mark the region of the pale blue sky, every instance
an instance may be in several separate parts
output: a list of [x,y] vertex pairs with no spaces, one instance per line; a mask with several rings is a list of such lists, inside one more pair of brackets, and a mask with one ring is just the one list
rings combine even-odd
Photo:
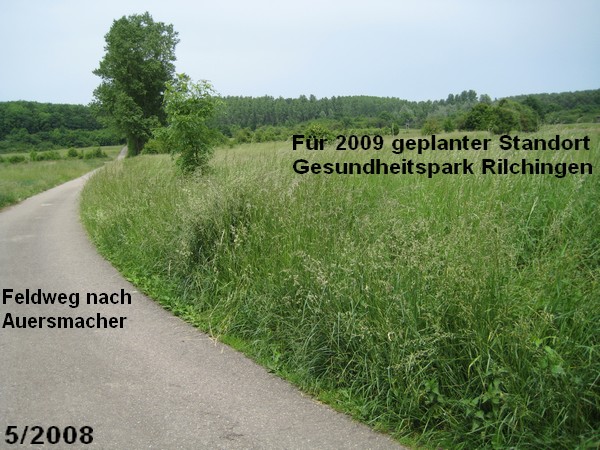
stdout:
[[173,24],[181,40],[177,48],[177,71],[186,73],[195,79],[209,79],[221,95],[275,96],[296,97],[302,94],[323,97],[346,95],[392,96],[412,100],[443,99],[449,94],[471,89],[494,98],[529,93],[572,91],[600,88],[600,0],[345,0],[248,1],[240,0],[195,1],[177,0],[0,0],[0,101],[20,99],[56,103],[89,103],[99,80],[93,73],[104,53],[104,38],[114,19],[148,10],[155,20]]

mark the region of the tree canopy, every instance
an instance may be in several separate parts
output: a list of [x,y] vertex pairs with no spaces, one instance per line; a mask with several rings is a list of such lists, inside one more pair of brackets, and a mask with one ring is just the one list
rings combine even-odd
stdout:
[[110,30],[105,37],[105,54],[98,67],[93,73],[101,78],[102,82],[94,91],[96,109],[99,116],[126,136],[130,155],[137,155],[151,136],[152,129],[165,122],[165,114],[163,108],[163,99],[166,83],[174,78],[175,47],[179,41],[178,34],[171,25],[155,22],[147,12],[140,15],[130,15],[114,21]]

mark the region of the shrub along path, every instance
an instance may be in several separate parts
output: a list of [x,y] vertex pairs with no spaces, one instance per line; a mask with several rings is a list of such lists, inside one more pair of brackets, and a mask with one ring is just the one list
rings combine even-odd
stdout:
[[[168,313],[129,284],[92,247],[78,220],[78,195],[85,181],[82,177],[33,197],[0,213],[0,317],[3,327],[0,331],[0,416],[4,442],[9,425],[21,436],[28,425],[29,430],[23,442],[33,439],[32,426],[66,428],[93,427],[91,448],[396,448],[395,442],[310,399],[240,354],[206,336]],[[131,298],[131,304],[87,305],[88,292],[105,299],[101,294],[114,294],[113,301]],[[65,304],[33,304],[40,295],[65,293]],[[48,327],[59,322],[86,328],[62,329]],[[17,300],[17,294],[28,294],[30,305]],[[26,328],[17,328],[23,317],[27,318]],[[116,324],[117,328],[97,328],[98,324],[111,326]],[[45,433],[41,439],[48,444]]]

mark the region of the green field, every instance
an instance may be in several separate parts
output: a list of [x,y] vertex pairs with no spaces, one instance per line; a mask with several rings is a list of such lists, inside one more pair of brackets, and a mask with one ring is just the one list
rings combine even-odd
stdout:
[[[291,141],[217,149],[209,175],[181,178],[169,156],[144,156],[112,163],[88,182],[82,196],[82,218],[92,238],[101,250],[126,276],[176,314],[253,357],[263,365],[339,409],[406,442],[428,447],[475,448],[597,448],[600,443],[600,183],[598,175],[434,175],[297,175],[292,169],[293,160],[368,162],[373,152],[291,151]],[[407,157],[424,162],[457,162],[466,157],[478,164],[481,157],[550,162],[588,162],[600,171],[600,125],[579,125],[572,127],[547,127],[530,137],[591,137],[591,151],[506,153],[495,147],[487,153],[444,152],[400,157],[386,149],[376,155],[384,161],[395,162]],[[466,133],[468,137],[497,138],[486,133]]]
[[[80,176],[104,164],[108,160],[104,158],[94,158],[88,159],[66,158],[67,150],[60,150],[56,152],[64,159],[43,161],[30,161],[30,154],[16,153],[2,155],[4,162],[0,163],[0,208],[17,203],[31,196]],[[110,159],[114,159],[119,152],[122,146],[102,147],[102,149]],[[18,156],[26,159],[25,163],[8,163],[12,156]],[[93,149],[79,149],[78,152],[89,152]]]

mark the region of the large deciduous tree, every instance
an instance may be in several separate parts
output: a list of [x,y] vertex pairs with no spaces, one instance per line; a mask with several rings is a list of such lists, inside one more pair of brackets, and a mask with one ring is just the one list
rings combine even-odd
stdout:
[[175,48],[179,40],[173,26],[154,21],[147,11],[145,14],[125,16],[115,21],[106,36],[105,54],[97,69],[93,73],[102,78],[102,82],[94,91],[95,102],[99,115],[126,136],[130,156],[138,154],[151,135],[153,129],[164,122],[163,98],[166,84],[174,78]]

